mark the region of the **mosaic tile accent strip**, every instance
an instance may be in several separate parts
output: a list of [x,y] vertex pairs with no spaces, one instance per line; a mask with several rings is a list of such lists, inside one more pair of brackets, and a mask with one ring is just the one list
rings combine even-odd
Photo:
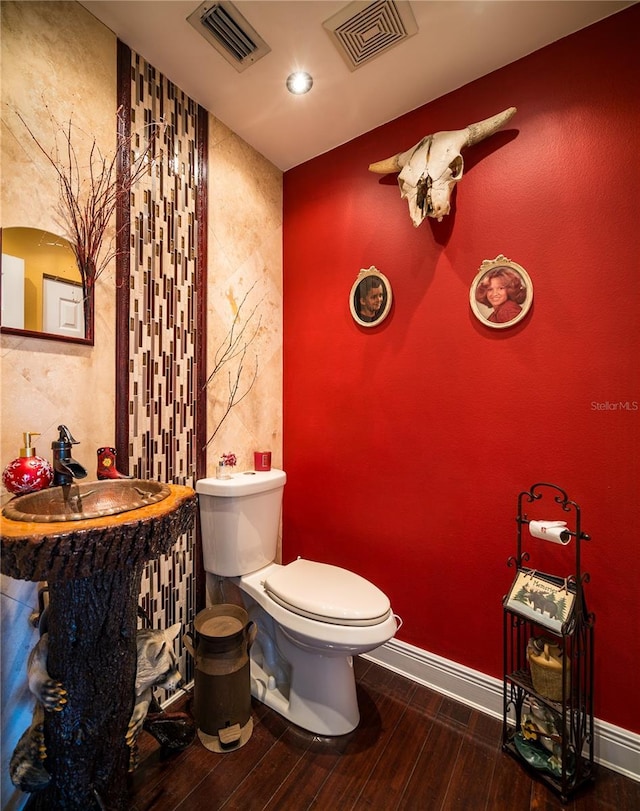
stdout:
[[[195,486],[197,444],[196,437],[197,368],[196,335],[198,298],[196,281],[197,233],[196,203],[198,191],[197,136],[198,105],[137,54],[131,52],[131,128],[133,149],[152,124],[165,124],[159,147],[161,156],[131,193],[129,355],[129,451],[130,471],[135,477]],[[171,555],[149,563],[142,577],[140,604],[154,628],[167,627],[179,621],[187,631],[195,615],[195,529],[180,538]],[[193,661],[180,644],[180,671],[187,683],[193,679]]]

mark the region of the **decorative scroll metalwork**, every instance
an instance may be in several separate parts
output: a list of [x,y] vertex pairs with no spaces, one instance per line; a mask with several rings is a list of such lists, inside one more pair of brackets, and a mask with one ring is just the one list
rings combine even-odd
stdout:
[[[508,559],[507,565],[520,571],[526,563],[530,569],[533,556],[525,546],[523,531],[532,520],[525,510],[527,506],[540,502],[545,496],[569,515],[566,529],[575,545],[575,554],[571,570],[562,575],[574,582],[576,590],[575,608],[570,622],[566,622],[557,633],[505,605],[503,629],[503,749],[527,768],[566,802],[574,792],[595,779],[593,697],[593,633],[595,618],[586,608],[584,586],[591,578],[581,567],[581,543],[591,539],[582,529],[580,508],[563,489],[553,484],[540,482],[518,495],[516,554]],[[531,639],[537,637],[558,645],[562,649],[561,700],[552,699],[535,687],[527,651]],[[560,554],[567,557],[566,546]]]

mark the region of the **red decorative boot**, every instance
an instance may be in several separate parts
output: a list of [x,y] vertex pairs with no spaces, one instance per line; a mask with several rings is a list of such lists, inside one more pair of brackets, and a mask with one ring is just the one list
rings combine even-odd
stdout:
[[116,449],[112,447],[102,447],[97,450],[97,477],[99,480],[110,479],[133,478],[132,476],[121,473],[117,470],[116,463]]

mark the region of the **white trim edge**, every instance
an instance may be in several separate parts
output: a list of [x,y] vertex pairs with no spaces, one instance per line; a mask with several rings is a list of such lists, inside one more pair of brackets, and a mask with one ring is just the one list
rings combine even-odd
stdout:
[[[393,639],[362,657],[367,659],[492,717],[502,719],[503,687],[502,681],[401,641]],[[594,743],[595,759],[598,763],[629,778],[640,782],[640,735],[596,718],[594,722],[595,739]]]

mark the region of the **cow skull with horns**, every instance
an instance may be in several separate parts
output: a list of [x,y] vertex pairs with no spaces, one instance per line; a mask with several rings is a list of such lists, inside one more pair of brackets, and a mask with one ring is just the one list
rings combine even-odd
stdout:
[[432,217],[439,221],[450,212],[450,198],[454,185],[462,178],[464,166],[461,150],[477,143],[493,134],[511,119],[517,110],[514,106],[502,112],[458,131],[442,131],[425,137],[415,146],[390,158],[369,165],[369,171],[384,174],[399,172],[398,181],[402,197],[408,200],[411,219],[416,227],[421,224],[425,216]]

